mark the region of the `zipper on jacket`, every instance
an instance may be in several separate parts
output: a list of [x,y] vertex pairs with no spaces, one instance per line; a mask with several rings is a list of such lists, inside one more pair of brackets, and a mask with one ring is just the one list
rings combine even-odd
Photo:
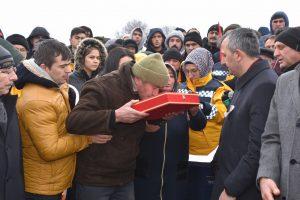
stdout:
[[164,177],[165,164],[166,154],[166,150],[167,134],[167,123],[165,123],[164,139],[163,152],[163,160],[162,164],[161,177],[161,181],[160,196],[160,200],[163,200],[163,193]]

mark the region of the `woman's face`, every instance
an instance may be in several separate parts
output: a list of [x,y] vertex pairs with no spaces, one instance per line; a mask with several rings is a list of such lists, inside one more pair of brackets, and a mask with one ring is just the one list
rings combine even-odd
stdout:
[[163,92],[172,92],[173,90],[173,89],[175,82],[175,78],[173,73],[171,69],[168,69],[169,74],[169,78],[167,86],[163,87]]
[[99,50],[95,49],[92,49],[90,53],[85,56],[84,61],[84,69],[89,73],[93,72],[93,71],[97,70],[98,66],[99,68],[100,62],[100,55]]

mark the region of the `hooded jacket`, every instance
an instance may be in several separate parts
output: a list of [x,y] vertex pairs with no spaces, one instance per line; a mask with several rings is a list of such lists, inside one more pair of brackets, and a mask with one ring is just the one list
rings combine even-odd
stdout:
[[[83,40],[82,40],[78,47],[77,51],[75,53],[75,70],[69,77],[69,83],[72,85],[80,92],[84,83],[89,80],[97,76],[100,71],[100,69],[104,66],[105,60],[107,56],[107,52],[105,47],[102,42],[96,39],[92,38],[88,38]],[[84,69],[84,62],[85,58],[84,55],[87,49],[92,47],[98,49],[100,53],[100,62],[99,66],[96,71],[92,72],[92,74],[90,78]]]
[[156,53],[156,51],[155,51],[151,40],[155,33],[161,33],[161,34],[163,38],[162,46],[162,50],[159,52],[157,52],[162,54],[166,51],[165,41],[166,37],[161,28],[152,28],[154,29],[150,29],[150,31],[147,37],[146,46],[147,47],[146,51],[150,51],[151,52]]
[[179,49],[179,51],[181,54],[182,55],[183,55],[185,51],[184,44],[184,36],[182,32],[181,31],[177,31],[175,30],[171,32],[167,37],[165,41],[165,45],[167,48],[168,49],[172,48],[168,46],[170,45],[168,44],[170,39],[170,38],[175,37],[179,38],[181,40],[182,44],[181,49]]
[[207,124],[205,128],[201,131],[195,131],[191,129],[189,133],[190,145],[189,149],[191,154],[196,155],[207,155],[217,147],[218,145],[221,131],[224,120],[224,115],[227,110],[222,100],[222,97],[225,91],[231,91],[231,89],[226,85],[213,78],[211,72],[213,65],[212,57],[211,53],[207,50],[203,48],[196,48],[188,55],[186,59],[183,63],[183,71],[186,63],[191,63],[196,64],[200,71],[200,78],[192,81],[187,77],[187,82],[182,87],[189,91],[195,92],[199,94],[200,101],[205,103],[210,104],[211,108],[209,109],[209,113],[206,113],[207,120]]
[[[137,161],[135,184],[135,196],[136,200],[152,200],[157,198],[162,192],[162,200],[180,200],[185,199],[187,190],[188,152],[188,148],[189,140],[188,136],[189,128],[190,127],[194,130],[202,130],[206,124],[206,119],[203,113],[199,111],[196,116],[191,116],[189,121],[186,112],[171,119],[161,125],[159,130],[155,132],[145,132],[145,133],[140,144],[140,152]],[[176,70],[170,65],[166,64],[167,68],[172,70],[174,77],[176,81]],[[172,91],[177,92],[177,81],[175,82],[175,83]]]
[[272,28],[272,22],[274,19],[283,18],[285,22],[285,27],[289,27],[289,21],[288,17],[285,12],[281,11],[276,11],[278,12],[275,12],[272,16],[270,20],[270,30],[272,35],[276,34],[275,33],[273,29]]
[[68,89],[68,85],[64,84],[59,87],[44,70],[37,65],[33,60],[26,60],[18,67],[17,74],[19,78],[15,83],[17,88],[22,90],[22,94],[17,101],[17,111],[19,118],[19,124],[22,138],[25,191],[31,193],[43,195],[57,195],[72,185],[71,184],[75,170],[76,152],[80,151],[88,146],[90,140],[85,136],[76,136],[68,134],[66,130],[65,123],[66,118],[70,111]]
[[146,42],[146,38],[145,34],[141,28],[139,27],[137,27],[133,29],[130,34],[130,37],[132,40],[133,36],[133,32],[137,30],[141,30],[139,31],[142,32],[142,38],[140,43],[136,45],[138,45],[138,52],[139,52],[143,51],[145,42]]

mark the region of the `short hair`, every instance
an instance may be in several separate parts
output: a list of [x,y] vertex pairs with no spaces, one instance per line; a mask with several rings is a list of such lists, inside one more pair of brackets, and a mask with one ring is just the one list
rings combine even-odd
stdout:
[[41,42],[38,47],[33,56],[36,63],[37,64],[39,65],[44,64],[48,67],[51,68],[51,67],[55,61],[55,58],[61,55],[62,56],[62,60],[70,60],[71,58],[71,53],[67,46],[63,43],[58,41],[58,40],[53,39],[49,39]]
[[70,37],[71,38],[75,35],[82,33],[86,34],[86,32],[83,28],[77,27],[76,27],[72,29]]
[[231,24],[225,28],[224,33],[224,34],[229,31],[232,30],[234,30],[238,28],[240,28],[242,27],[238,24]]
[[89,37],[93,37],[93,33],[91,29],[92,28],[90,28],[86,26],[80,26],[80,28],[84,29],[87,36]]
[[227,48],[232,52],[234,52],[238,49],[242,51],[247,55],[251,57],[258,57],[260,54],[259,45],[259,41],[257,35],[254,31],[254,30],[247,28],[239,28],[227,33],[221,38],[220,45],[224,40],[224,39],[228,38],[228,44]]
[[105,62],[104,72],[105,74],[118,69],[119,67],[119,63],[120,59],[126,56],[131,57],[134,61],[135,59],[134,54],[130,51],[127,49],[123,47],[117,47],[113,49],[109,52],[109,53]]

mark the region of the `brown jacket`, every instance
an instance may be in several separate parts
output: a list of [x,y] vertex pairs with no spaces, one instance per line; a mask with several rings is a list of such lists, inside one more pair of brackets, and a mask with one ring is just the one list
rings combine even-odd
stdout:
[[111,141],[105,144],[93,144],[83,151],[78,154],[77,161],[77,168],[75,176],[75,182],[85,185],[94,186],[121,186],[133,180],[136,161],[136,157],[139,151],[139,143],[145,130],[145,121],[141,120],[132,124],[114,123],[114,111],[126,103],[133,99],[138,99],[138,93],[133,91],[131,68],[132,64],[130,63],[119,70],[101,77],[98,77],[87,82],[83,88],[79,102],[70,114],[67,120],[67,128],[70,133],[77,134],[85,133],[90,135],[95,134],[110,134],[113,136]]

